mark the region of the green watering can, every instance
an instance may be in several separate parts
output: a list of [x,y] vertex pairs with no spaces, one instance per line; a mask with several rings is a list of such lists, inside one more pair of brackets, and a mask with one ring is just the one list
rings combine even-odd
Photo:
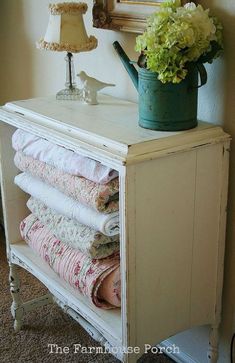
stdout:
[[[198,88],[204,85],[207,81],[207,74],[203,64],[189,63],[188,69],[188,73],[185,79],[178,84],[168,83],[164,84],[157,79],[157,74],[141,67],[138,72],[119,43],[116,40],[113,45],[139,94],[139,125],[144,128],[155,130],[168,131],[177,131],[190,129],[197,126],[197,112]],[[198,86],[198,75],[200,75],[201,84]]]

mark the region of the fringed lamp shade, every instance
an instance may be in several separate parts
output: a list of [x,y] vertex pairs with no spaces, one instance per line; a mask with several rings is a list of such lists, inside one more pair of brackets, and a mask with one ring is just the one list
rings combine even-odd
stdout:
[[83,20],[83,14],[85,14],[87,10],[87,4],[74,2],[63,2],[65,3],[49,4],[50,15],[47,30],[44,38],[37,42],[37,47],[40,49],[44,49],[54,51],[66,51],[67,55],[66,59],[67,63],[67,73],[68,77],[65,84],[67,88],[61,91],[57,94],[57,99],[79,99],[80,95],[79,91],[75,86],[73,65],[72,57],[72,53],[84,52],[92,50],[97,47],[97,39],[93,36],[88,37]]
[[83,3],[60,3],[56,4],[49,4],[50,14],[49,23],[44,39],[41,39],[38,43],[38,47],[41,49],[46,49],[54,51],[65,51],[74,53],[86,51],[89,51],[97,47],[97,39],[93,36],[88,37],[84,24],[83,17],[87,10],[87,4]]

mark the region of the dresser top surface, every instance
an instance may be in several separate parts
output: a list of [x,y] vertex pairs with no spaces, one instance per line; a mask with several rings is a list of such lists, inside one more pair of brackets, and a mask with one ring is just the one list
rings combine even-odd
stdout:
[[135,155],[139,152],[143,152],[143,144],[145,152],[156,150],[164,144],[169,144],[169,141],[174,139],[177,145],[184,143],[186,138],[188,143],[197,136],[207,133],[213,133],[214,129],[219,133],[223,133],[220,127],[208,123],[200,122],[197,128],[186,131],[174,132],[169,132],[155,131],[142,128],[138,125],[138,104],[109,96],[99,94],[99,105],[89,105],[74,101],[66,101],[56,100],[54,96],[11,102],[3,106],[3,111],[7,111],[12,114],[12,118],[18,116],[28,120],[34,125],[46,127],[51,131],[55,130],[90,143],[102,147],[104,146],[109,149],[126,156],[130,153],[130,149],[135,150]]

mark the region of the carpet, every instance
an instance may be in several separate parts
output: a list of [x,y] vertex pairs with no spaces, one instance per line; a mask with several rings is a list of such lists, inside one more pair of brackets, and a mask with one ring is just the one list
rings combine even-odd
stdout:
[[[97,347],[98,345],[73,319],[65,314],[57,305],[53,304],[39,308],[31,312],[26,313],[23,320],[23,328],[19,333],[15,333],[13,329],[13,319],[10,312],[10,307],[12,300],[9,290],[8,275],[9,271],[5,251],[5,245],[3,235],[0,239],[0,308],[2,324],[0,326],[0,363],[39,363],[43,362],[52,363],[60,362],[67,363],[121,363],[111,355],[98,353],[86,354],[78,353],[74,355],[74,344],[80,344],[85,347]],[[33,276],[23,269],[19,268],[19,273],[21,284],[20,290],[23,301],[29,300],[46,293],[46,288]],[[146,354],[138,360],[138,363],[169,363],[173,361],[162,354]],[[69,347],[69,353],[65,353],[59,354],[51,353],[48,344],[56,344],[61,347]]]

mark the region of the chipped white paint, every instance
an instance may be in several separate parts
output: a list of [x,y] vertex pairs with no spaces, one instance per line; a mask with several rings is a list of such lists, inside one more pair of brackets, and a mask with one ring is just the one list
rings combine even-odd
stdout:
[[[137,105],[102,95],[100,105],[90,107],[76,102],[64,101],[57,101],[52,98],[43,98],[11,103],[0,110],[1,158],[1,179],[5,225],[9,261],[13,278],[11,285],[13,304],[12,310],[15,321],[15,329],[20,330],[23,313],[43,304],[55,301],[88,331],[98,341],[105,345],[122,349],[129,346],[140,346],[142,355],[146,343],[154,345],[181,331],[200,325],[209,324],[213,327],[208,354],[210,363],[217,363],[218,327],[220,323],[227,193],[229,137],[220,127],[202,123],[195,129],[179,132],[158,132],[139,128],[137,122]],[[19,223],[28,213],[25,203],[27,196],[13,182],[13,178],[18,172],[13,163],[14,152],[11,147],[11,136],[15,128],[22,128],[97,160],[119,171],[120,185],[120,198],[122,297],[122,309],[107,311],[96,308],[76,291],[58,277],[21,239],[19,231]],[[23,267],[39,279],[49,289],[49,295],[23,304],[18,293],[16,265]],[[124,353],[118,357],[125,363],[134,363],[140,355],[128,355]]]
[[[17,271],[18,267],[16,264],[10,263],[9,264],[10,271],[9,276],[10,290],[13,301],[11,307],[11,312],[14,319],[14,331],[19,332],[22,326],[23,314],[33,310],[36,308],[53,303],[53,296],[49,293],[40,297],[31,300],[26,302],[22,302],[20,294],[20,283]],[[22,262],[19,266],[26,268]]]
[[10,269],[9,279],[10,285],[10,290],[13,302],[12,303],[11,308],[11,312],[14,319],[14,329],[17,333],[21,328],[22,324],[23,310],[22,302],[19,291],[19,280],[17,272],[17,268],[19,268],[15,265],[10,263],[9,265]]

